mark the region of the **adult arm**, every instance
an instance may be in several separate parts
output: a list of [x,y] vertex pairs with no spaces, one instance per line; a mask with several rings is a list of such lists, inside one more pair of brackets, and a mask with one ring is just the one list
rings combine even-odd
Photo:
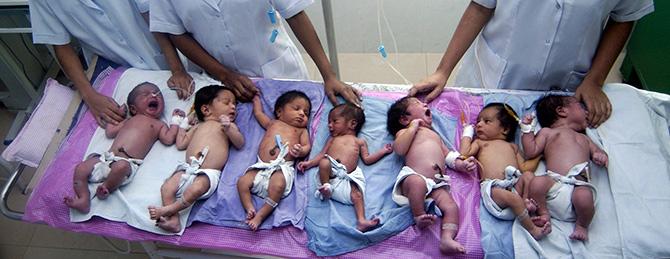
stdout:
[[589,112],[588,116],[588,120],[591,127],[597,127],[609,118],[612,108],[609,100],[602,89],[605,80],[612,66],[626,42],[632,30],[634,22],[617,22],[610,19],[605,28],[594,57],[590,68],[581,84],[578,87],[576,91],[576,97],[583,102],[584,102]]
[[170,38],[176,47],[188,58],[202,68],[215,79],[219,80],[225,85],[231,87],[236,96],[240,101],[247,102],[251,100],[258,91],[252,81],[246,76],[235,72],[227,68],[212,56],[188,33],[184,33],[179,35],[170,35]]
[[298,39],[316,65],[324,81],[324,89],[326,94],[333,105],[337,104],[336,95],[340,95],[347,101],[361,108],[361,93],[356,89],[338,80],[326,55],[310,20],[305,11],[300,11],[299,13],[287,19],[287,22]]
[[93,115],[97,123],[102,127],[107,123],[116,124],[120,123],[125,117],[125,112],[112,98],[103,95],[94,90],[84,72],[84,70],[76,53],[73,47],[69,43],[62,45],[53,45],[54,51],[59,62],[65,74],[73,83]]
[[426,98],[426,102],[430,102],[439,96],[443,90],[450,75],[456,65],[461,58],[493,14],[494,9],[490,9],[474,2],[470,2],[464,13],[448,46],[447,49],[434,73],[413,86],[409,91],[408,96],[415,96],[418,94],[428,92]]
[[[174,46],[166,34],[159,32],[152,32],[152,34],[156,40],[165,58],[172,75],[167,82],[169,88],[176,91],[179,99],[184,100],[192,94],[194,90],[194,84],[192,84],[192,78],[185,70],[179,58]],[[148,25],[150,22],[149,12],[140,13]]]

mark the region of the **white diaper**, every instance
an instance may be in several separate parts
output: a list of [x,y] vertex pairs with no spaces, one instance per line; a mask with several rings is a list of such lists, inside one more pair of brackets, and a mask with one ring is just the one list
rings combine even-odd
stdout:
[[270,177],[275,171],[281,170],[286,182],[286,186],[282,196],[282,198],[287,196],[291,192],[295,176],[295,171],[293,167],[293,161],[286,161],[285,157],[288,153],[288,147],[286,143],[280,147],[280,152],[276,159],[269,162],[263,162],[259,156],[257,162],[246,169],[245,173],[253,169],[259,170],[253,181],[253,185],[251,189],[252,193],[262,198],[267,198],[270,179]]
[[492,188],[502,188],[510,191],[514,193],[517,193],[514,186],[518,181],[522,174],[519,170],[512,166],[507,166],[505,169],[505,180],[497,179],[485,179],[480,184],[480,190],[481,196],[484,206],[490,214],[499,219],[504,220],[514,220],[516,216],[510,207],[503,209],[502,210],[498,204],[496,204],[492,197]]
[[[353,204],[351,200],[351,182],[355,183],[358,187],[362,194],[364,194],[366,184],[364,175],[360,167],[356,167],[356,169],[349,174],[346,166],[326,154],[325,156],[330,160],[331,166],[331,176],[336,177],[329,180],[332,195],[330,199],[349,205]],[[324,198],[320,192],[316,189],[315,196],[323,201]]]
[[416,175],[421,176],[425,180],[427,191],[425,195],[427,197],[435,189],[443,187],[449,187],[449,176],[445,175],[442,179],[439,179],[437,183],[434,180],[417,173],[411,168],[405,165],[400,171],[397,177],[393,188],[392,197],[393,201],[400,206],[404,206],[409,204],[409,200],[406,196],[402,195],[402,188],[400,184],[405,178],[411,175]]
[[200,165],[201,166],[208,152],[208,147],[205,147],[201,152],[201,156],[198,158],[191,156],[190,159],[190,164],[183,162],[179,164],[175,170],[175,172],[180,171],[184,171],[180,178],[176,195],[178,198],[183,196],[184,191],[190,186],[198,175],[205,175],[209,180],[210,185],[207,191],[197,199],[204,199],[209,197],[216,191],[219,181],[221,174],[221,170],[213,169],[200,169]]
[[88,179],[90,183],[100,183],[105,181],[111,171],[111,163],[122,160],[128,162],[131,169],[130,173],[121,184],[121,186],[125,185],[132,181],[139,167],[143,162],[143,160],[139,159],[128,158],[116,156],[111,150],[102,154],[91,154],[94,155],[98,155],[100,161],[95,164],[92,172]]
[[594,207],[595,205],[597,192],[594,186],[587,182],[576,179],[576,176],[585,171],[588,179],[589,177],[589,172],[588,161],[573,166],[568,172],[566,176],[561,175],[552,171],[548,171],[544,174],[537,176],[547,175],[556,181],[556,182],[547,193],[547,206],[551,216],[562,221],[567,221],[571,222],[576,220],[576,216],[572,204],[572,194],[575,186],[586,186],[592,189],[594,202]]

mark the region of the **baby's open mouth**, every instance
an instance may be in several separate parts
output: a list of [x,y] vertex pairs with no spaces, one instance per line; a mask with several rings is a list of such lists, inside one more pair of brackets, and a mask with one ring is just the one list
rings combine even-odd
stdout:
[[150,101],[148,105],[148,107],[153,108],[158,108],[159,102],[157,101]]
[[431,116],[431,110],[429,109],[427,109],[425,113],[426,116]]

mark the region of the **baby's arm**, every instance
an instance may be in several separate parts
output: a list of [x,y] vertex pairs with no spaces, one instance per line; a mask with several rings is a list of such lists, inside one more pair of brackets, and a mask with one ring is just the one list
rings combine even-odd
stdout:
[[392,144],[386,144],[380,149],[376,152],[372,154],[369,154],[367,143],[364,139],[357,138],[356,143],[360,148],[360,154],[363,161],[366,165],[369,165],[375,163],[385,156],[385,155],[389,154],[393,152],[393,148]]
[[304,157],[308,155],[311,150],[311,145],[309,139],[308,133],[306,129],[302,129],[300,135],[300,143],[296,144],[295,144],[290,148],[289,152],[293,157],[298,158]]
[[537,169],[538,163],[539,165],[540,156],[537,157],[533,159],[527,160],[523,157],[517,145],[515,144],[511,144],[516,154],[516,158],[518,166],[520,167],[518,169],[522,172],[531,171],[529,172],[533,172]]
[[474,129],[472,125],[468,124],[466,124],[463,129],[463,133],[461,139],[460,150],[459,150],[462,155],[467,156],[472,156],[477,154],[478,152],[479,147],[478,142],[474,140],[473,135],[474,137]]
[[[175,144],[177,149],[180,150],[185,150],[188,146],[193,136],[199,125],[200,124],[196,124],[196,125],[190,128],[191,129],[184,128],[180,128],[177,135]],[[186,117],[185,120],[187,120]]]
[[419,127],[420,119],[416,119],[411,121],[407,128],[401,130],[396,133],[396,138],[394,142],[393,147],[395,153],[401,156],[405,156],[408,151],[415,136],[417,132]]
[[259,95],[255,95],[252,100],[253,104],[253,112],[255,117],[261,126],[265,129],[269,128],[272,122],[271,118],[269,117],[264,113]]
[[122,127],[124,126],[127,119],[125,119],[118,123],[119,124],[107,123],[105,126],[105,133],[106,137],[111,139],[116,137],[116,136]]
[[[178,124],[171,120],[170,126],[166,126],[162,121],[156,119],[156,123],[160,123],[159,137],[159,141],[163,144],[168,146],[174,144],[178,133],[180,128]],[[174,109],[172,115],[173,117],[178,116],[183,118],[186,115],[185,112],[179,109]]]
[[243,147],[245,142],[244,137],[235,123],[230,121],[230,118],[227,116],[221,116],[222,131],[224,132],[230,141],[236,149],[239,149]]
[[536,136],[533,130],[533,126],[531,124],[533,119],[533,115],[528,114],[523,118],[521,127],[522,135],[522,143],[525,154],[527,158],[534,158],[540,155],[544,150],[545,145],[547,140],[546,127],[540,130]]
[[327,150],[329,150],[333,140],[332,138],[329,138],[321,152],[316,155],[316,156],[309,160],[298,163],[298,169],[303,172],[317,165],[321,159],[323,159]]
[[591,157],[594,163],[595,163],[600,166],[604,166],[607,167],[608,165],[608,155],[593,142],[590,138],[586,137],[587,138],[589,142],[589,146]]

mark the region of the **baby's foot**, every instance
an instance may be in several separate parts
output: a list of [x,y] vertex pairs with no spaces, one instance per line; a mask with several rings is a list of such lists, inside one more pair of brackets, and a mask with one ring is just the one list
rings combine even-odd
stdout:
[[575,227],[572,234],[569,237],[574,240],[579,240],[584,241],[588,240],[588,229],[581,226],[577,224],[575,224]]
[[366,232],[372,229],[379,224],[380,220],[376,217],[371,220],[365,220],[358,222],[356,227],[359,231],[364,232]]
[[430,225],[434,224],[435,221],[437,217],[435,215],[429,214],[424,214],[414,217],[414,219],[416,224],[419,229],[422,229]]
[[171,215],[173,216],[161,216],[157,218],[156,226],[160,227],[160,228],[169,232],[176,233],[180,231],[181,229],[181,225],[179,221],[179,217],[175,215]]
[[148,209],[150,214],[150,218],[153,220],[157,220],[162,217],[167,216],[171,216],[175,213],[170,213],[170,212],[167,207],[168,206],[159,207],[153,206],[149,206]]
[[528,211],[528,213],[532,215],[533,214],[537,211],[537,204],[534,199],[530,198],[524,200],[526,208]]
[[247,222],[255,217],[256,213],[255,209],[251,208],[253,209],[248,209],[246,212],[246,218],[245,218]]
[[440,242],[439,248],[442,253],[445,254],[454,254],[458,253],[459,254],[463,254],[466,252],[464,246],[456,241],[452,239],[443,238]]
[[545,225],[546,223],[550,222],[550,216],[547,214],[542,214],[544,215],[540,215],[532,217],[531,216],[531,220],[536,226],[541,227]]
[[330,199],[331,195],[332,197],[332,192],[330,188],[330,186],[324,185],[323,185],[317,190],[320,192],[324,199]]
[[533,237],[534,239],[539,240],[543,238],[551,232],[551,227],[550,222],[546,222],[545,225],[539,227],[535,227],[530,233]]
[[85,198],[80,198],[68,196],[64,197],[64,202],[67,206],[85,214],[89,212],[90,210],[90,200]]
[[101,184],[97,187],[96,192],[96,197],[101,200],[105,200],[109,195],[110,193],[108,189],[103,185],[105,184]]
[[247,224],[252,231],[256,231],[260,225],[262,221],[262,220],[259,216],[255,215],[252,219],[246,221]]

